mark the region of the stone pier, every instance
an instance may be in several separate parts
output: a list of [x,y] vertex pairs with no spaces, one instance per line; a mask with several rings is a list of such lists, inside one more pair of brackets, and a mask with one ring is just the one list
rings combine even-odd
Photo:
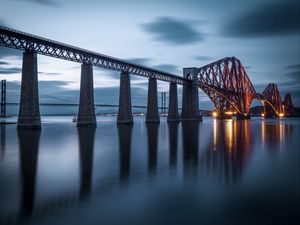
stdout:
[[170,122],[178,122],[180,121],[178,111],[178,105],[177,88],[177,84],[175,83],[170,83],[169,94],[169,107],[167,121]]
[[77,120],[77,127],[88,126],[95,127],[96,125],[96,119],[94,107],[94,98],[93,77],[93,69],[91,64],[82,64],[81,67],[81,74],[80,93],[79,110]]
[[133,120],[131,102],[131,95],[130,80],[130,76],[128,72],[121,72],[120,79],[120,84],[119,103],[119,107],[117,119],[117,125],[126,124],[130,125],[133,124]]
[[146,123],[159,123],[160,121],[158,109],[157,92],[157,79],[155,78],[151,78],[149,79],[148,88],[148,101],[147,108]]
[[202,121],[202,117],[199,113],[199,102],[198,95],[197,74],[197,68],[184,68],[183,70],[183,74],[185,78],[191,78],[191,80],[190,84],[186,85],[183,86],[182,101],[182,121]]
[[39,105],[38,82],[37,56],[38,55],[34,52],[27,51],[23,53],[22,77],[21,85],[20,106],[19,111],[17,128],[25,128],[40,129],[41,125]]

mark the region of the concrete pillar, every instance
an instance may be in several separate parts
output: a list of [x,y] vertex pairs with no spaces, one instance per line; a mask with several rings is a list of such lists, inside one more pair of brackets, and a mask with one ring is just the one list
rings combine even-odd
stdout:
[[160,121],[158,109],[157,92],[157,79],[155,78],[150,78],[148,84],[148,101],[147,108],[146,123],[159,123]]
[[170,122],[179,122],[178,105],[177,88],[177,84],[175,83],[170,83],[169,94],[169,107],[167,121]]
[[131,95],[130,80],[130,76],[128,72],[121,72],[120,79],[120,84],[119,103],[119,107],[117,119],[117,123],[118,125],[123,124],[133,124],[133,120],[131,104]]
[[41,125],[39,105],[38,82],[37,56],[36,52],[29,52],[25,51],[23,55],[22,76],[21,87],[20,106],[19,111],[17,128],[31,128],[40,129]]
[[197,68],[185,68],[183,69],[184,77],[186,78],[191,77],[191,83],[187,85],[183,85],[182,102],[182,120],[185,121],[202,121],[202,117],[199,113],[199,102],[198,95],[197,74]]
[[94,107],[94,98],[93,77],[93,70],[92,65],[88,64],[82,64],[81,67],[81,74],[80,93],[79,110],[77,120],[77,127],[86,126],[96,127],[96,119]]

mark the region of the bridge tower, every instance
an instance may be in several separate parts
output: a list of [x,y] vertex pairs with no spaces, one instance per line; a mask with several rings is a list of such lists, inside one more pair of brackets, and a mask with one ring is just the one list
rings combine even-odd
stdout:
[[202,117],[199,113],[199,107],[198,90],[197,69],[196,67],[192,67],[190,68],[184,68],[183,70],[183,74],[184,78],[186,78],[190,80],[189,84],[183,86],[182,101],[182,120],[185,121],[202,121]]
[[275,117],[283,116],[284,114],[284,109],[279,91],[277,85],[273,83],[270,83],[265,89],[262,94],[265,100],[264,102],[265,110],[265,116],[268,117],[274,118]]
[[178,103],[177,88],[177,84],[172,82],[171,81],[169,88],[169,101],[168,114],[167,121],[170,122],[179,122],[180,120],[178,112]]
[[158,79],[150,77],[152,78],[149,78],[148,87],[148,95],[147,110],[146,119],[146,123],[160,123],[160,121],[158,109],[157,92],[157,80]]
[[94,105],[94,98],[93,77],[93,68],[92,64],[87,63],[83,63],[81,66],[81,73],[80,90],[80,94],[79,109],[77,121],[77,127],[84,127],[88,126],[91,127],[95,127],[96,125],[96,119]]
[[18,129],[23,128],[27,128],[40,129],[41,125],[39,105],[38,84],[38,78],[37,57],[37,53],[29,50],[26,50],[23,54],[22,74],[21,87],[20,105],[18,119],[18,123],[17,125]]
[[120,77],[120,82],[119,101],[119,107],[117,119],[117,123],[118,125],[125,124],[129,124],[127,125],[133,124],[132,108],[131,103],[131,93],[130,80],[130,76],[128,72],[121,72]]

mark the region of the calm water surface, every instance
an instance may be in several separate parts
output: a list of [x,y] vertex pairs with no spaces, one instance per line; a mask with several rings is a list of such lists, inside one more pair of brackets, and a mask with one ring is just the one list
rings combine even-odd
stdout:
[[42,131],[17,131],[16,125],[1,125],[0,162],[0,224],[104,224],[165,224],[250,224],[295,224],[299,223],[300,201],[300,119],[269,120],[253,119],[247,121],[217,121],[205,118],[203,122],[198,124],[191,123],[167,124],[163,117],[160,125],[146,125],[143,118],[135,118],[135,124],[131,127],[116,127],[115,118],[98,118],[98,128],[77,128],[71,121],[72,117],[43,117]]

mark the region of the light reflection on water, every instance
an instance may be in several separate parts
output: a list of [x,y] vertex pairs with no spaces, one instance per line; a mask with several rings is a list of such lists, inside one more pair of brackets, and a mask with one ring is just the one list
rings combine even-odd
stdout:
[[15,125],[1,125],[0,157],[0,222],[11,224],[27,222],[35,224],[97,224],[101,223],[106,224],[200,224],[269,224],[280,222],[286,224],[296,219],[299,208],[299,138],[300,121],[291,119],[281,120],[261,120],[255,119],[242,121],[230,120],[223,121],[207,119],[202,123],[167,123],[163,118],[160,125],[145,124],[142,118],[136,118],[134,126],[116,126],[112,118],[100,118],[97,128],[76,128],[69,117],[52,118],[47,116],[42,131],[16,130]]

